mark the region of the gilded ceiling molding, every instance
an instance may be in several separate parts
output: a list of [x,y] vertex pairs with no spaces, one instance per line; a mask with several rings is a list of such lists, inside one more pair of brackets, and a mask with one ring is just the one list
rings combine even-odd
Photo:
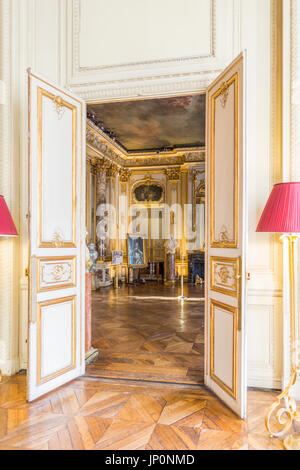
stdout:
[[86,140],[88,148],[90,147],[97,152],[99,156],[107,159],[119,167],[126,168],[134,168],[144,166],[157,166],[182,165],[186,163],[196,163],[205,162],[206,151],[205,148],[179,149],[157,153],[156,151],[137,153],[128,153],[114,141],[107,136],[94,124],[89,120],[87,120]]

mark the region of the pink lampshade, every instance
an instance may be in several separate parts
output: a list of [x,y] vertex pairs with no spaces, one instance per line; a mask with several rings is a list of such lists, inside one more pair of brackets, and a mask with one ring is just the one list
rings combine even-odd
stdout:
[[10,212],[5,201],[4,197],[0,195],[0,236],[17,236],[18,234],[10,213]]
[[273,189],[268,200],[260,220],[256,232],[263,232],[294,233],[300,233],[300,182],[295,182],[293,183],[284,183],[276,184]]

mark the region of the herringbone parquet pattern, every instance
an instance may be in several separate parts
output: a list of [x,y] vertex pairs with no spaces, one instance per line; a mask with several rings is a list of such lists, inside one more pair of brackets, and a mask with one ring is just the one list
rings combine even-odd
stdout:
[[249,419],[243,423],[214,396],[204,388],[197,386],[149,384],[130,382],[119,384],[114,381],[91,378],[81,378],[29,404],[25,400],[25,375],[20,375],[4,381],[0,386],[0,450],[38,449],[45,450],[73,449],[116,450],[132,450],[136,449],[155,450],[171,450],[212,449],[216,450],[261,449],[283,449],[279,440],[269,438],[264,428],[264,414],[274,397],[271,393],[249,392]]
[[99,358],[87,367],[87,375],[100,377],[155,381],[174,383],[202,384],[204,380],[204,314],[203,287],[197,286],[185,287],[185,295],[193,299],[182,304],[177,299],[180,292],[177,286],[169,287],[156,283],[151,285],[131,287],[124,287],[118,290],[111,289],[97,291],[93,296],[92,325],[92,346],[99,349]]

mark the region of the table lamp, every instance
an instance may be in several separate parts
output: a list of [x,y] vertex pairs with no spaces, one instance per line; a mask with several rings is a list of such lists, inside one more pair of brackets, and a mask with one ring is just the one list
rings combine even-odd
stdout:
[[[6,204],[4,197],[0,194],[0,236],[17,236],[18,234],[10,213],[10,212]],[[2,378],[1,370],[0,371],[0,383]]]
[[[290,294],[290,319],[291,355],[291,376],[289,384],[283,392],[279,395],[274,403],[270,408],[266,416],[266,426],[268,431],[272,437],[283,437],[290,429],[294,422],[300,421],[300,415],[296,409],[296,401],[289,394],[291,387],[295,384],[297,377],[297,350],[295,296],[295,255],[296,243],[300,235],[300,182],[282,183],[275,185],[268,200],[258,225],[257,232],[261,232],[282,233],[282,239],[287,239],[289,247],[289,272]],[[300,435],[294,434],[290,434],[284,440],[285,449],[300,449]],[[272,430],[273,424],[270,423],[273,416],[276,420],[276,430]],[[281,406],[281,400],[285,401]]]

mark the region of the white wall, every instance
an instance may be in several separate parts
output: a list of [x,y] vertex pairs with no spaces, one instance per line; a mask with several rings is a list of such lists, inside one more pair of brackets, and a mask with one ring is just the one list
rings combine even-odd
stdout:
[[[249,385],[279,387],[281,382],[281,305],[282,287],[279,243],[267,236],[255,234],[256,223],[274,180],[274,166],[278,165],[271,145],[273,129],[271,108],[273,96],[269,88],[272,84],[271,47],[272,6],[275,0],[157,0],[114,0],[107,2],[100,0],[0,0],[13,20],[5,22],[3,17],[1,27],[8,30],[5,37],[10,47],[17,43],[12,54],[0,59],[10,67],[5,79],[9,87],[8,104],[0,106],[9,128],[2,127],[0,131],[7,149],[1,153],[3,173],[0,181],[21,231],[20,242],[1,242],[0,247],[1,284],[0,295],[4,295],[5,303],[1,301],[0,320],[1,341],[5,336],[5,344],[0,342],[0,364],[7,364],[6,372],[14,372],[7,366],[17,359],[18,311],[20,312],[21,332],[20,351],[21,367],[26,366],[26,322],[27,314],[25,269],[27,265],[26,203],[27,199],[27,142],[26,67],[31,66],[37,72],[69,88],[88,101],[99,101],[202,91],[213,79],[243,48],[247,48],[248,58],[247,82],[249,93],[247,117],[247,142],[249,183],[248,188],[249,242],[248,270],[251,274],[249,285],[248,320],[249,342]],[[116,4],[127,9],[117,21],[114,11]],[[13,106],[14,114],[8,118],[9,106]],[[131,32],[125,35],[128,24]],[[20,172],[20,197],[18,186]],[[19,256],[18,243],[22,246]]]

